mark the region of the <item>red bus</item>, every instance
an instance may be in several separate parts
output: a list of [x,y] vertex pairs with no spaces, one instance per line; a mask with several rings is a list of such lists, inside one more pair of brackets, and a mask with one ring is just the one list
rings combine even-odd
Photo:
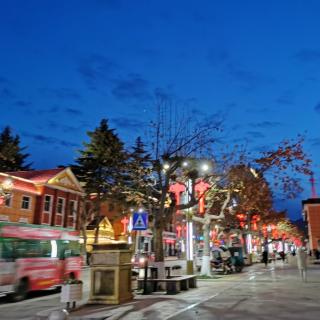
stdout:
[[0,222],[0,295],[9,295],[13,301],[19,301],[24,299],[29,291],[49,289],[58,287],[63,281],[69,278],[78,279],[80,275],[82,260],[79,239],[79,232],[72,229],[26,224],[4,222]]

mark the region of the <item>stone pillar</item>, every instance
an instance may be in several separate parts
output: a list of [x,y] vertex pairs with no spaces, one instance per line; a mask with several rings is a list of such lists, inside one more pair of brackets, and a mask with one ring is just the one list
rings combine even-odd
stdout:
[[131,300],[133,297],[131,287],[131,274],[132,270],[131,259],[132,254],[127,244],[94,244],[91,259],[91,280],[90,297],[88,303],[91,304],[119,304]]

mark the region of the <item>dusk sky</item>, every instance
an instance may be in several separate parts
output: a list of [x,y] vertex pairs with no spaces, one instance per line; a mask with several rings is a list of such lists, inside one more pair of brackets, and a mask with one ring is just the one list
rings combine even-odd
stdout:
[[[111,125],[129,146],[137,135],[144,135],[146,125],[154,113],[153,98],[155,92],[161,92],[188,106],[192,113],[205,118],[213,114],[223,114],[229,143],[244,143],[252,151],[269,150],[286,138],[294,138],[300,133],[306,136],[305,148],[312,160],[316,179],[320,181],[320,18],[320,1],[286,0],[261,1],[253,0],[198,1],[80,0],[47,1],[39,0],[0,0],[0,87],[1,129],[8,125],[21,137],[21,144],[26,147],[34,168],[43,169],[72,163],[86,137],[86,132],[95,128],[102,118],[108,118]],[[298,200],[278,203],[279,208],[288,208],[292,218],[300,218],[302,199],[310,196],[310,186],[307,178],[302,181],[305,191]]]

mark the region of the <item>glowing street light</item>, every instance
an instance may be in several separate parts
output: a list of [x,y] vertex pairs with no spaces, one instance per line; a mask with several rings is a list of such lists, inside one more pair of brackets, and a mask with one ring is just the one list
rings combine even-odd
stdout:
[[164,163],[163,165],[163,169],[166,170],[167,170],[171,167],[170,166],[168,163]]
[[201,166],[201,170],[204,172],[207,172],[209,169],[210,168],[208,164],[207,163],[203,163]]

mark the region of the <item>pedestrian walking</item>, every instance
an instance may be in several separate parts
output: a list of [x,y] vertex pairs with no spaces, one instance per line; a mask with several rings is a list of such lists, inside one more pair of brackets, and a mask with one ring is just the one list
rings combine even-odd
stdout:
[[265,265],[266,268],[268,264],[268,251],[266,250],[264,250],[262,256],[262,261]]
[[284,251],[281,251],[279,254],[281,258],[281,259],[283,262],[284,263],[286,259],[286,255]]
[[306,270],[307,268],[307,259],[308,255],[304,247],[299,247],[296,252],[297,260],[297,264],[300,274],[301,278],[305,283],[307,280]]

